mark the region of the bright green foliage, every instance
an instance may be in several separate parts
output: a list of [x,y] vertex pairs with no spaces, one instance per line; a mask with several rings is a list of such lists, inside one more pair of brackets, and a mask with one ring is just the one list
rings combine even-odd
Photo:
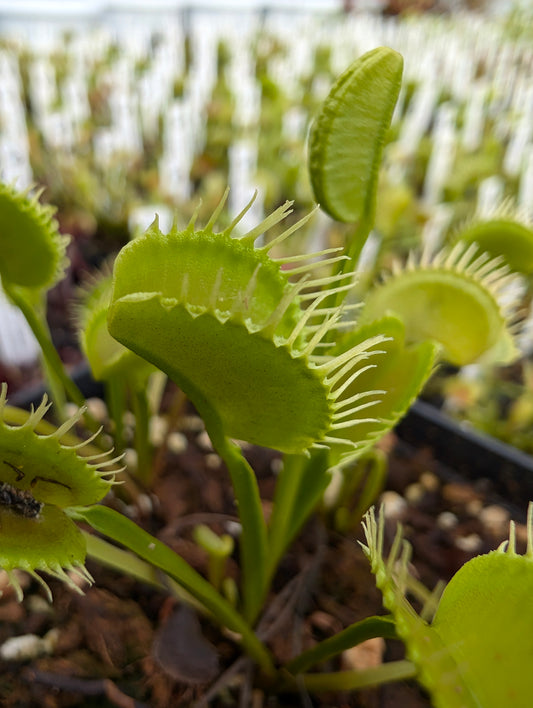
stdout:
[[[342,310],[318,307],[330,294],[350,286],[351,274],[310,280],[311,269],[329,264],[315,261],[293,270],[300,280],[291,283],[290,272],[269,256],[270,249],[299,227],[297,223],[264,248],[253,248],[256,236],[288,215],[288,205],[283,206],[240,240],[230,237],[237,220],[222,233],[212,232],[217,213],[203,230],[194,231],[194,222],[184,231],[173,230],[164,236],[155,223],[146,234],[127,245],[117,257],[109,329],[115,338],[162,369],[182,387],[201,410],[215,410],[226,435],[290,453],[301,452],[316,444],[340,445],[348,455],[361,443],[346,439],[337,432],[346,429],[359,409],[344,398],[346,376],[356,377],[363,361],[379,352],[376,347],[385,339],[381,334],[343,350],[336,357],[315,355],[316,346],[336,327]],[[302,255],[304,262],[322,254]]]
[[36,434],[35,428],[50,407],[46,395],[38,408],[29,415],[26,422],[20,426],[10,426],[5,421],[3,415],[7,399],[7,386],[3,382],[0,397],[0,482],[5,482],[23,491],[29,491],[37,501],[62,507],[93,504],[101,500],[110,489],[114,473],[107,469],[119,460],[109,458],[109,453],[104,453],[96,458],[82,457],[76,453],[85,443],[72,447],[61,444],[60,440],[79,420],[83,414],[81,410],[53,433],[46,435]]
[[[72,520],[84,521],[166,575],[240,640],[266,677],[282,678],[256,626],[281,556],[322,498],[335,467],[343,467],[366,451],[403,416],[434,368],[437,353],[458,366],[483,359],[508,363],[516,354],[509,326],[513,312],[502,296],[510,281],[507,269],[471,244],[462,244],[431,259],[425,253],[368,293],[358,326],[346,316],[356,305],[342,303],[354,283],[350,268],[373,223],[380,159],[401,83],[402,57],[391,49],[379,48],[361,57],[336,82],[311,130],[309,170],[316,198],[333,218],[358,225],[344,256],[336,247],[316,253],[273,258],[274,250],[311,217],[306,217],[263,246],[255,247],[256,240],[291,214],[289,201],[249,232],[237,238],[233,233],[252,202],[220,233],[214,230],[228,193],[203,229],[195,229],[196,214],[185,229],[162,234],[157,218],[147,232],[121,249],[112,275],[96,279],[79,311],[82,345],[96,378],[105,380],[118,441],[126,393],[134,393],[139,460],[147,446],[148,412],[144,381],[154,364],[171,377],[195,404],[213,444],[228,468],[239,512],[241,567],[239,593],[231,593],[232,604],[219,593],[234,540],[198,526],[197,541],[210,553],[209,579],[205,579],[169,548],[122,515],[98,503],[113,484],[115,459],[108,452],[85,458],[77,453],[87,442],[67,446],[60,441],[83,414],[83,409],[58,429],[45,435],[36,431],[48,409],[47,398],[18,428],[6,423],[6,385],[0,395],[0,561],[21,597],[14,570],[45,571],[77,587],[65,570],[91,581],[84,567],[86,541]],[[473,560],[450,583],[434,616],[436,594],[418,617],[407,600],[409,551],[398,534],[389,558],[383,560],[383,518],[377,524],[372,511],[366,518],[367,554],[394,621],[371,617],[288,663],[289,671],[301,672],[369,636],[399,636],[406,642],[409,660],[367,671],[297,677],[308,690],[350,689],[413,675],[415,665],[437,708],[494,708],[529,705],[533,690],[528,669],[533,657],[533,622],[529,611],[532,583],[533,532],[530,516],[528,554],[522,559],[513,548]],[[35,316],[33,292],[54,284],[64,265],[65,238],[59,236],[51,209],[6,187],[0,188],[0,272],[5,290],[24,312],[43,348],[50,370],[72,398],[76,398],[45,329]],[[267,525],[255,474],[232,437],[288,453],[277,483],[272,512]],[[489,252],[499,226],[493,224],[481,234],[478,225],[463,240],[482,241]],[[525,226],[509,251],[511,259],[528,261]],[[114,563],[128,564],[123,555],[114,554]],[[101,561],[111,559],[100,544]]]
[[45,396],[40,406],[29,414],[21,426],[11,426],[5,422],[7,387],[3,382],[0,395],[0,524],[1,533],[0,568],[6,569],[20,599],[22,591],[12,571],[16,569],[26,570],[41,582],[50,595],[47,585],[35,574],[35,570],[44,571],[65,581],[75,589],[80,590],[63,569],[74,570],[86,580],[91,579],[84,567],[85,553],[85,542],[80,531],[63,509],[71,506],[90,505],[100,501],[111,488],[115,471],[108,469],[117,463],[118,459],[111,459],[108,453],[99,453],[92,457],[81,457],[78,453],[90,440],[71,446],[64,445],[60,441],[84,414],[82,409],[62,426],[47,434],[37,434],[36,429],[50,406]]
[[[370,447],[388,431],[392,429],[405,414],[430,376],[436,359],[437,348],[429,339],[416,344],[405,345],[404,327],[401,321],[394,317],[385,317],[353,331],[342,338],[340,343],[332,349],[333,354],[358,345],[381,334],[388,338],[379,345],[383,352],[375,362],[362,369],[359,376],[350,383],[343,395],[347,401],[364,399],[371,393],[380,397],[378,401],[371,400],[373,420],[364,421],[344,431],[346,438],[352,433],[356,433],[357,439],[366,441],[359,449],[360,454]],[[361,406],[360,418],[365,417]],[[357,415],[353,415],[353,419],[357,420]]]
[[48,586],[35,571],[42,571],[65,582],[76,591],[81,592],[79,586],[73,582],[65,571],[75,572],[88,583],[93,581],[84,566],[86,551],[85,541],[81,532],[73,521],[58,507],[46,503],[36,518],[28,518],[16,513],[6,506],[0,506],[0,521],[2,537],[2,543],[0,547],[0,567],[7,572],[19,598],[22,599],[22,590],[12,570],[24,570],[41,583],[50,600],[51,596]]
[[526,556],[520,556],[510,547],[510,552],[497,551],[475,558],[460,569],[445,589],[432,624],[433,628],[450,652],[467,686],[483,708],[499,708],[503,706],[530,706],[533,694],[533,611],[531,605],[533,594],[533,553],[531,545]]
[[142,377],[153,371],[152,367],[118,342],[109,333],[107,326],[107,315],[112,289],[112,274],[103,272],[95,278],[92,284],[84,289],[82,301],[77,311],[77,319],[81,345],[89,363],[95,380],[104,381],[123,374],[129,374]]
[[372,509],[365,521],[367,545],[362,548],[368,556],[385,604],[394,616],[398,633],[406,644],[408,656],[418,667],[420,680],[430,693],[436,708],[500,708],[504,706],[529,707],[533,693],[533,677],[530,669],[533,658],[533,612],[531,608],[531,598],[533,591],[533,506],[528,517],[528,547],[525,557],[516,554],[513,526],[507,551],[502,547],[496,551],[473,559],[464,565],[445,588],[431,623],[427,621],[433,613],[437,598],[433,596],[419,618],[404,596],[409,586],[408,566],[411,548],[402,539],[399,530],[387,561],[383,557],[384,519],[381,515],[377,524]]
[[379,47],[358,58],[336,81],[312,126],[309,138],[309,168],[315,199],[326,212],[339,221],[356,223],[363,219],[367,222],[372,221],[375,205],[376,188],[383,147],[401,85],[403,62],[401,55],[388,47]]
[[69,238],[59,234],[56,221],[53,217],[55,211],[54,207],[41,205],[38,200],[38,194],[30,197],[27,192],[21,193],[11,186],[0,184],[0,250],[1,254],[0,265],[0,274],[4,284],[35,289],[47,289],[60,280],[67,262],[65,252]]
[[407,341],[433,340],[442,346],[442,359],[460,366],[483,359],[495,363],[508,363],[518,356],[508,327],[513,317],[512,307],[502,302],[501,294],[511,280],[508,269],[498,260],[491,260],[487,254],[479,254],[475,245],[458,244],[450,252],[442,251],[430,260],[423,255],[419,262],[412,258],[405,268],[398,267],[383,283],[370,291],[367,295],[361,317],[363,322],[371,322],[387,313],[392,313],[401,318],[405,325]]
[[488,219],[476,218],[457,233],[456,238],[460,241],[468,243],[477,243],[480,249],[494,257],[502,257],[512,270],[519,273],[528,274],[533,273],[533,228],[526,218],[520,219],[518,214],[513,214],[511,210],[504,208],[501,213],[497,212]]

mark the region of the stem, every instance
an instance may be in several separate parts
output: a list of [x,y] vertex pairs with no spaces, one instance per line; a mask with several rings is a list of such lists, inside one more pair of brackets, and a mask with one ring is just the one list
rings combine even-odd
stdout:
[[242,568],[242,588],[244,607],[244,616],[250,624],[254,623],[261,608],[267,591],[266,575],[267,559],[267,532],[256,478],[252,469],[242,454],[241,449],[222,434],[211,435],[216,432],[210,429],[206,420],[207,431],[214,447],[225,462],[230,474],[235,495],[242,529],[240,541]]
[[156,569],[151,565],[129,552],[119,548],[96,536],[85,531],[82,531],[86,541],[87,549],[87,555],[102,564],[136,579],[161,589],[165,587],[158,577]]
[[154,566],[142,560],[137,556],[114,545],[95,535],[82,530],[87,546],[87,556],[99,563],[154,587],[160,590],[166,590],[170,588],[175,596],[200,612],[206,614],[206,608],[172,578],[159,572]]
[[44,357],[41,352],[41,364],[49,393],[54,405],[54,413],[61,422],[65,422],[66,418],[67,418],[65,410],[66,398],[64,389],[62,385]]
[[45,360],[50,370],[62,385],[70,399],[80,407],[85,405],[85,398],[75,384],[66,373],[62,362],[51,340],[50,334],[46,323],[43,317],[39,317],[35,311],[34,307],[24,298],[23,291],[19,288],[13,287],[4,283],[3,286],[5,291],[8,296],[21,311],[26,319],[41,348]]
[[123,378],[119,376],[112,376],[109,380],[105,381],[105,396],[109,411],[110,417],[114,424],[114,439],[117,451],[120,455],[125,449],[124,428],[123,418],[126,410],[126,397],[125,382]]
[[372,687],[392,682],[415,678],[417,670],[414,664],[406,660],[402,660],[383,664],[377,667],[359,671],[350,671],[316,674],[301,674],[283,683],[282,690],[299,691],[303,687],[311,693],[348,691]]
[[270,584],[280,560],[291,543],[311,514],[316,508],[330,480],[330,475],[328,471],[328,454],[326,450],[312,451],[310,459],[300,455],[285,455],[284,464],[277,481],[269,531],[269,548],[265,583]]
[[150,415],[147,396],[145,388],[140,389],[137,381],[134,388],[132,385],[133,393],[133,406],[135,418],[135,447],[137,454],[137,476],[140,481],[145,487],[149,487],[151,482],[151,471],[152,451],[149,439],[149,429]]
[[193,569],[186,561],[164,544],[121,514],[100,504],[89,507],[71,508],[70,513],[76,519],[85,521],[96,530],[121,544],[135,553],[141,558],[166,573],[188,592],[212,614],[221,625],[240,635],[242,644],[266,675],[273,677],[275,673],[271,655],[266,647],[258,638],[245,620],[213,587],[210,583]]
[[[340,261],[337,267],[337,273],[340,274],[355,270],[364,245],[372,228],[373,218],[368,215],[363,215],[358,223],[355,227],[353,233],[349,239],[347,237],[346,251],[350,260]],[[340,306],[346,297],[346,292],[341,292],[336,294],[335,299],[335,306]]]
[[204,422],[207,432],[215,450],[225,462],[231,478],[242,529],[240,541],[242,576],[242,591],[244,607],[244,616],[249,624],[253,625],[262,606],[266,592],[267,531],[256,477],[252,469],[244,457],[239,447],[226,437],[221,419],[206,397],[189,381],[181,377],[178,372],[173,372],[172,378],[187,394]]
[[[361,522],[363,516],[372,504],[374,504],[379,495],[383,490],[388,471],[387,457],[383,451],[374,447],[357,460],[357,471],[364,480],[361,485],[361,478],[355,487],[350,484],[347,489],[342,495],[342,500],[346,504],[338,503],[335,515],[335,526],[338,533],[346,534],[358,527]],[[356,504],[352,510],[350,507],[350,497],[356,488],[358,492]],[[351,469],[344,474],[352,474]]]

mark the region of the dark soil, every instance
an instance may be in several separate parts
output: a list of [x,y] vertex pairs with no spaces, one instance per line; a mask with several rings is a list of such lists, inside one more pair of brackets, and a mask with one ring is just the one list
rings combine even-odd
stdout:
[[[0,700],[5,708],[92,706],[148,706],[155,708],[202,705],[200,699],[207,696],[210,706],[357,708],[427,708],[431,703],[413,681],[350,694],[324,695],[269,695],[231,637],[188,611],[176,598],[89,562],[96,583],[81,597],[54,580],[50,582],[55,604],[48,606],[38,585],[26,578],[24,602],[18,605],[8,586],[0,603],[0,646],[9,638],[26,635],[54,636],[53,649],[40,656],[0,662]],[[390,543],[399,519],[413,548],[413,572],[430,589],[440,578],[447,580],[468,558],[496,547],[507,535],[506,510],[495,503],[486,481],[473,484],[459,481],[432,458],[428,450],[414,450],[393,437],[388,439],[390,470],[385,499]],[[357,541],[362,538],[358,527],[344,537],[326,528],[318,517],[310,522],[281,565],[259,631],[268,633],[269,645],[280,662],[366,616],[384,613],[379,593]],[[130,499],[113,499],[109,501],[173,548],[198,570],[206,573],[206,556],[191,540],[191,531],[197,523],[208,523],[217,532],[234,530],[235,506],[225,469],[210,447],[197,418],[185,418],[188,447],[182,454],[170,454],[158,460],[160,470],[150,495],[141,495],[133,505]],[[384,649],[374,642],[368,655],[353,651],[319,668],[328,671],[353,668],[404,657],[400,642],[388,642]],[[276,455],[263,449],[250,448],[246,453],[257,472],[267,515],[275,478]],[[237,579],[237,563],[232,559],[227,571]],[[524,526],[518,525],[518,537],[524,542]],[[514,513],[523,522],[522,510]]]

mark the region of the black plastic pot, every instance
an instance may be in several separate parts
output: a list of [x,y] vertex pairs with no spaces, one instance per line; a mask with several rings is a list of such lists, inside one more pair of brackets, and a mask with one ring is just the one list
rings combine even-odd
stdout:
[[471,480],[488,479],[496,493],[522,511],[526,509],[529,501],[533,499],[533,457],[511,446],[480,432],[465,424],[461,424],[453,420],[432,405],[422,401],[417,401],[406,416],[395,429],[400,439],[416,447],[426,446],[430,448],[435,458],[462,477]]

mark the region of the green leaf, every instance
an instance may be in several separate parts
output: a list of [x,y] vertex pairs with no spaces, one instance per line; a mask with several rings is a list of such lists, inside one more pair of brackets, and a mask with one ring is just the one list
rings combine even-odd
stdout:
[[98,381],[109,381],[118,377],[126,376],[130,381],[134,379],[143,382],[144,389],[147,376],[154,371],[154,367],[122,345],[108,333],[107,316],[112,290],[112,274],[105,269],[92,279],[91,283],[83,288],[82,298],[76,312],[76,317],[81,347],[89,363],[94,378]]
[[[342,404],[336,385],[342,375],[356,372],[384,339],[381,333],[336,356],[324,358],[318,346],[328,335],[336,337],[343,307],[321,307],[328,296],[350,288],[351,273],[310,279],[310,270],[329,263],[315,259],[322,254],[305,254],[295,258],[310,262],[291,270],[283,268],[283,261],[270,258],[270,249],[297,229],[300,221],[262,248],[254,248],[254,241],[264,228],[281,220],[288,213],[285,205],[240,239],[230,237],[232,226],[219,234],[212,231],[214,215],[204,230],[195,231],[193,222],[186,230],[162,234],[156,225],[123,248],[115,262],[114,286],[108,321],[111,336],[164,371],[186,392],[204,419],[212,411],[226,436],[293,454],[301,453],[319,443],[353,449],[355,442],[344,440],[338,431],[346,427],[350,409],[342,411],[340,422],[337,410]],[[300,296],[303,287],[312,290]],[[295,264],[293,256],[286,263]],[[328,262],[339,262],[337,256]]]
[[285,667],[291,674],[297,674],[306,671],[311,667],[327,660],[371,638],[380,637],[392,639],[398,638],[392,617],[382,617],[376,616],[366,618],[349,626],[344,630],[314,646],[289,662]]
[[59,234],[57,221],[53,217],[56,209],[41,205],[38,200],[39,194],[30,197],[28,192],[19,192],[11,186],[0,184],[0,221],[2,225],[0,232],[0,275],[3,281],[11,285],[34,289],[48,289],[61,279],[68,261],[65,254],[69,238]]
[[501,215],[489,220],[480,220],[476,219],[455,235],[458,240],[468,243],[476,243],[482,251],[489,253],[493,257],[501,256],[513,271],[527,275],[533,273],[533,229],[530,224],[521,222],[508,216]]
[[[362,547],[371,564],[371,569],[376,579],[376,584],[383,596],[383,604],[392,613],[398,635],[405,643],[407,656],[416,666],[418,670],[417,678],[431,694],[436,708],[486,708],[477,702],[466,685],[451,654],[438,635],[425,620],[418,616],[405,596],[408,578],[408,568],[411,552],[410,546],[403,540],[399,528],[388,558],[384,558],[383,550],[385,529],[385,522],[382,510],[377,521],[372,507],[363,521],[367,545]],[[423,609],[424,615],[432,608],[433,602]]]
[[[423,341],[417,344],[405,344],[405,327],[398,318],[390,316],[380,318],[345,335],[331,353],[336,356],[341,351],[355,346],[379,333],[386,338],[379,346],[382,353],[348,385],[343,395],[347,400],[354,396],[361,396],[361,411],[352,417],[354,427],[343,429],[343,435],[360,443],[356,454],[359,457],[397,424],[407,411],[422,389],[433,370],[437,353],[437,347],[430,341]],[[333,449],[330,456],[330,465],[335,465],[341,460]],[[373,397],[367,397],[368,392],[374,392]],[[367,402],[371,402],[370,407],[364,407]],[[367,420],[370,415],[374,420]]]
[[241,636],[242,643],[251,655],[268,674],[274,672],[269,652],[256,636],[250,627],[232,606],[215,590],[211,584],[200,575],[179,556],[167,546],[146,532],[124,516],[104,506],[92,506],[92,507],[76,509],[77,518],[85,520],[97,531],[120,543],[143,559],[165,572],[192,595],[224,626]]
[[503,297],[512,277],[499,260],[490,260],[488,255],[479,253],[477,246],[458,243],[451,251],[443,250],[430,260],[423,255],[420,260],[411,259],[405,268],[398,268],[381,284],[375,287],[367,294],[360,321],[367,323],[388,313],[396,315],[404,322],[407,342],[435,341],[441,345],[441,357],[450,363],[460,366],[482,360],[509,364],[517,355],[510,329],[517,303],[509,303]]
[[337,220],[350,223],[364,221],[371,226],[374,213],[378,175],[383,147],[401,85],[403,62],[401,55],[388,47],[379,47],[367,53],[358,59],[337,79],[312,126],[309,139],[309,169],[315,199],[328,214]]
[[281,558],[305,522],[316,508],[331,479],[328,462],[328,450],[317,450],[312,452],[310,458],[299,455],[285,455],[283,463],[283,467],[279,474],[276,486],[273,506],[269,529],[268,561],[267,580],[271,580]]
[[84,412],[82,408],[60,427],[47,434],[39,434],[36,430],[50,406],[45,393],[41,403],[26,419],[21,425],[9,425],[5,419],[13,413],[6,412],[7,394],[7,385],[3,382],[0,388],[0,481],[32,495],[37,501],[63,508],[75,505],[88,505],[99,501],[111,490],[117,465],[122,457],[112,458],[112,450],[82,457],[83,448],[89,441],[78,441],[71,445],[64,445],[61,441],[80,419]]
[[533,557],[496,551],[473,559],[459,570],[444,590],[432,626],[452,656],[464,681],[482,708],[500,708],[504,706],[529,707],[533,701],[533,618]]
[[[12,570],[23,570],[31,574],[44,588],[51,602],[52,596],[47,584],[35,571],[45,572],[64,582],[71,588],[81,594],[81,589],[65,571],[73,572],[87,582],[92,582],[92,578],[84,567],[86,552],[86,543],[81,531],[62,509],[48,504],[40,505],[40,509],[35,515],[29,516],[21,511],[21,504],[27,504],[28,496],[16,491],[19,501],[19,510],[15,511],[12,505],[5,504],[6,488],[3,484],[2,491],[4,500],[0,508],[1,545],[0,550],[0,567],[7,572],[10,582],[15,589],[18,599],[22,599],[22,589]],[[9,495],[14,495],[12,490]]]

